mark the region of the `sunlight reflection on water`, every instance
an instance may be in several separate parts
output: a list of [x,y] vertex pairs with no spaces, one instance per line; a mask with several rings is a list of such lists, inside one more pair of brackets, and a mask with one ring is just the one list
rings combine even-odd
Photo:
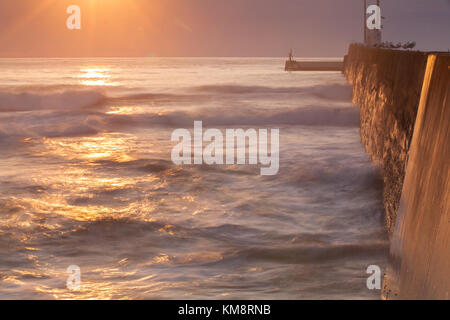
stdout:
[[111,69],[107,68],[88,68],[84,69],[81,69],[79,73],[76,77],[80,79],[80,84],[88,86],[111,86],[118,85],[118,83],[110,82],[111,77],[112,77],[110,73]]

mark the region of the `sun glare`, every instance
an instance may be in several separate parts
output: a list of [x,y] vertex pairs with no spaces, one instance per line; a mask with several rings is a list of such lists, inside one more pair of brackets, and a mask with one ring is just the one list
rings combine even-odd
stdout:
[[80,84],[88,86],[112,86],[115,84],[112,82],[110,82],[111,74],[109,74],[110,69],[106,68],[84,68],[86,69],[81,69],[79,73],[76,77],[80,80]]

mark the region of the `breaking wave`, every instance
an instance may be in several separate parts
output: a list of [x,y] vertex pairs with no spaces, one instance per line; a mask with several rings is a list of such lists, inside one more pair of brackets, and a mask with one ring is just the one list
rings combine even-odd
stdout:
[[142,115],[112,115],[103,119],[107,124],[118,125],[149,126],[153,125],[174,126],[192,126],[193,122],[197,120],[202,120],[205,126],[251,126],[274,125],[296,125],[319,126],[338,126],[355,127],[359,126],[359,110],[354,107],[343,107],[339,108],[327,107],[307,107],[303,108],[281,109],[263,112],[256,110],[248,109],[231,111],[229,108],[220,108],[210,109],[193,112],[176,111],[165,113],[154,113]]
[[30,91],[31,92],[0,92],[0,111],[6,112],[9,111],[23,111],[51,109],[74,108],[78,108],[95,105],[103,102],[106,98],[102,92],[91,90],[70,90],[66,91],[48,92],[42,93]]
[[[187,88],[182,92],[171,93],[143,92],[125,93],[127,88],[122,88],[123,94],[116,92],[112,96],[107,94],[106,89],[86,89],[86,87],[80,86],[52,85],[54,86],[30,86],[8,91],[0,91],[0,111],[6,112],[15,111],[24,111],[69,108],[77,108],[97,106],[103,103],[109,103],[141,101],[147,100],[152,101],[179,102],[183,101],[194,103],[201,103],[215,95],[238,95],[257,94],[276,99],[277,95],[282,94],[295,95],[293,94],[309,95],[315,98],[339,101],[349,101],[351,94],[351,89],[348,85],[321,85],[305,87],[276,87],[233,85],[213,85]],[[120,88],[109,89],[111,91],[120,91]]]
[[351,87],[347,85],[337,84],[331,84],[329,85],[322,85],[299,87],[276,87],[256,86],[234,85],[211,85],[195,87],[191,91],[197,92],[214,94],[309,94],[321,98],[340,100],[351,100]]

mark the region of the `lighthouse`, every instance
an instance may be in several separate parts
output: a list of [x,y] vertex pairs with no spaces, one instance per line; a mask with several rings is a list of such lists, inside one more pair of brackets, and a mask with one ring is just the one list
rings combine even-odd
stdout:
[[[367,5],[367,0],[364,0],[364,16],[363,14],[364,20],[364,44],[371,47],[380,45],[382,41],[382,36],[381,27],[382,29],[381,21],[382,17],[381,16],[381,9],[380,0],[377,0],[377,6],[372,13]],[[376,27],[368,27],[368,20],[377,21],[379,25]]]

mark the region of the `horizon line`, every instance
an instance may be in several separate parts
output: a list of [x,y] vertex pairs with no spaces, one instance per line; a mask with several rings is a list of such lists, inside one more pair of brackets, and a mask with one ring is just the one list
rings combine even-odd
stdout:
[[[72,59],[99,58],[108,59],[108,58],[112,59],[117,58],[155,58],[285,58],[289,56],[287,55],[283,56],[0,56],[0,59]],[[343,56],[295,56],[298,58],[343,58]]]

